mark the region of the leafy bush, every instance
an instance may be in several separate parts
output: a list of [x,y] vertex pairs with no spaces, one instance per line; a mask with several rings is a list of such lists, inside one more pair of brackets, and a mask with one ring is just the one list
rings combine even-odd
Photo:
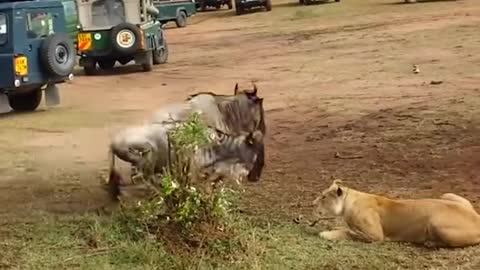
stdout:
[[[212,142],[208,135],[209,131],[197,113],[193,113],[186,122],[178,124],[169,134],[170,148],[172,160],[170,165],[159,177],[159,181],[153,181],[148,183],[152,191],[151,196],[130,205],[124,205],[122,213],[122,222],[127,230],[132,230],[133,235],[155,235],[164,239],[166,227],[175,228],[177,232],[191,236],[192,232],[198,231],[200,227],[204,230],[206,225],[208,233],[219,228],[223,231],[228,224],[229,214],[234,208],[238,192],[228,187],[221,181],[212,183],[199,176],[200,172],[190,166],[193,152],[199,148]],[[195,179],[201,181],[191,181]]]

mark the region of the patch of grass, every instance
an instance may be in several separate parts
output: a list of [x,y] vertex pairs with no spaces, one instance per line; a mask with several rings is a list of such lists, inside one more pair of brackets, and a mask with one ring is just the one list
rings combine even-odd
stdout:
[[[45,216],[29,223],[4,225],[0,231],[2,238],[0,245],[0,268],[5,269],[142,269],[268,269],[276,270],[289,269],[448,269],[455,267],[471,269],[480,262],[478,249],[474,248],[454,250],[443,250],[431,251],[409,245],[388,243],[382,244],[368,244],[348,241],[335,243],[325,241],[319,238],[316,230],[291,223],[266,221],[242,216],[236,216],[233,226],[237,232],[234,237],[228,241],[215,241],[188,254],[175,254],[168,252],[163,242],[126,236],[122,231],[125,225],[119,222],[115,214],[111,216],[87,214],[74,216],[55,216],[48,214],[41,214]],[[224,256],[232,253],[235,256]]]

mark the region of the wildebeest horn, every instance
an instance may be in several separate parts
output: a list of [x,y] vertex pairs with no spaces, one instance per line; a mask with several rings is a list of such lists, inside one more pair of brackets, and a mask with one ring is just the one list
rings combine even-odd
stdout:
[[257,93],[257,89],[258,91],[256,84],[253,82],[252,81],[253,87],[253,95],[256,95]]
[[237,95],[238,93],[238,83],[236,83],[234,91],[234,95]]

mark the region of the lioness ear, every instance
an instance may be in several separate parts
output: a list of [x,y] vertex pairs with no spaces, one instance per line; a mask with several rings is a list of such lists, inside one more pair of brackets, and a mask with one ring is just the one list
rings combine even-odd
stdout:
[[343,191],[339,186],[337,189],[337,195],[338,197],[342,196],[343,192]]
[[234,90],[234,95],[237,95],[238,93],[238,83],[236,83]]
[[333,182],[333,185],[336,185],[343,184],[343,181],[339,179],[335,179]]

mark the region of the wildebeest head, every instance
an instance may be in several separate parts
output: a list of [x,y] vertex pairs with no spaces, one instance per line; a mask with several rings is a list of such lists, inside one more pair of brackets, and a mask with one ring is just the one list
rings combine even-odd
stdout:
[[258,98],[257,94],[258,90],[256,85],[253,81],[252,83],[253,89],[249,89],[239,90],[239,87],[237,82],[234,89],[234,95],[243,94],[247,95],[250,99],[254,100]]
[[253,166],[249,170],[248,180],[254,182],[259,181],[265,162],[265,152],[263,138],[266,133],[266,128],[263,104],[263,98],[258,96],[258,89],[254,82],[251,89],[244,89],[240,90],[238,83],[235,86],[233,95],[221,95],[210,92],[200,92],[189,96],[186,100],[190,100],[200,95],[209,95],[213,96],[223,119],[223,123],[229,136],[239,136],[242,134],[256,134],[255,142],[252,146],[256,153],[256,157]]
[[259,129],[264,135],[266,133],[266,129],[263,104],[263,98],[260,98],[257,94],[258,90],[255,84],[253,84],[253,89],[249,89],[239,90],[238,83],[236,83],[234,91],[234,95],[224,96],[217,98],[218,107],[223,117],[225,123],[229,128],[230,135],[237,135],[244,133],[252,132]]
[[249,111],[250,119],[247,118],[245,119],[254,125],[248,128],[252,135],[255,134],[256,140],[255,138],[254,143],[251,147],[256,150],[255,151],[257,155],[253,167],[249,170],[248,181],[255,182],[259,181],[265,164],[265,152],[263,138],[266,133],[266,128],[264,111],[263,104],[263,98],[261,98],[257,95],[258,91],[256,84],[252,82],[253,89],[249,89],[239,90],[238,82],[235,86],[234,91],[235,96],[242,100],[241,96],[246,97],[246,102],[244,97],[243,102],[248,105],[243,107],[247,107]]
[[[262,154],[263,146],[263,135],[259,130],[236,136],[231,136],[224,134],[219,134],[223,139],[217,140],[212,144],[202,148],[196,157],[197,158],[196,163],[202,168],[212,167],[216,171],[222,172],[220,174],[231,176],[241,174],[250,181],[258,181],[263,167],[257,165],[259,158],[263,158]],[[221,133],[218,129],[216,133]]]

